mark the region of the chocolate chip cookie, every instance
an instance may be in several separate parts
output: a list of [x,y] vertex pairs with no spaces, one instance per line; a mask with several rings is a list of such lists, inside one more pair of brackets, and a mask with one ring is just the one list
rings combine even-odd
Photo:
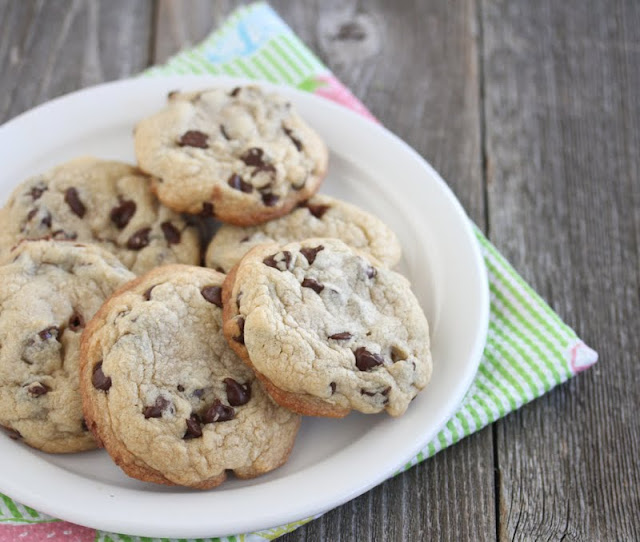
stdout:
[[255,371],[271,395],[279,404],[302,414],[335,417],[345,416],[352,409],[367,413],[375,413],[385,410],[392,416],[402,415],[415,395],[429,382],[432,367],[427,321],[405,278],[383,266],[373,258],[349,247],[340,240],[318,238],[282,245],[275,244],[261,245],[251,250],[228,275],[223,287],[224,333],[230,345]]
[[222,334],[222,310],[221,287],[225,275],[206,268],[174,265],[158,268],[132,282],[109,299],[87,327],[82,340],[81,386],[87,423],[115,461],[128,475],[146,481],[205,489],[219,485],[226,479],[226,470],[232,470],[239,478],[250,478],[272,470],[285,462],[292,448],[300,421],[300,417],[273,403],[253,373],[229,348]]
[[261,225],[250,227],[242,227],[222,225],[209,245],[206,255],[206,265],[227,273],[250,249],[260,244],[274,242],[282,244],[314,237],[330,237],[340,239],[350,246],[370,254],[387,266],[391,267],[398,263],[401,255],[400,243],[392,230],[376,217],[353,205],[325,195],[315,195],[289,214]]
[[322,140],[301,118],[284,98],[264,92],[257,85],[231,89],[214,88],[197,92],[170,93],[167,107],[138,124],[135,133],[136,157],[141,168],[154,176],[153,186],[160,200],[166,205],[178,211],[217,217],[221,221],[237,225],[259,224],[287,213],[299,202],[307,199],[316,192],[326,173],[329,152]]
[[0,213],[0,251],[4,253],[19,240],[48,237],[97,244],[115,255],[137,275],[164,263],[182,263],[195,264],[199,262],[200,250],[198,234],[194,227],[189,227],[180,215],[161,205],[150,189],[150,179],[136,168],[126,164],[86,157],[70,161],[24,182],[15,189],[5,207]]
[[23,241],[10,253],[14,261],[0,267],[0,424],[11,431],[12,436],[35,448],[54,453],[74,452],[96,448],[96,443],[84,422],[78,384],[80,337],[85,325],[114,290],[135,277],[114,256],[98,247],[61,241]]

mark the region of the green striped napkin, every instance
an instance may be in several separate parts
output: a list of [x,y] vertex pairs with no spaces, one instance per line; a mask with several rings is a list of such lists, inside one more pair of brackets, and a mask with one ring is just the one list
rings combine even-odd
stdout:
[[[476,227],[475,233],[488,269],[491,308],[487,342],[477,376],[459,409],[433,441],[405,465],[398,465],[398,473],[409,468],[543,394],[596,362],[597,354],[580,340],[572,329],[568,327],[516,272]],[[194,49],[182,52],[163,65],[146,70],[144,76],[186,74],[215,74],[243,77],[288,85],[323,96],[371,118],[371,114],[326,68],[267,4],[260,2],[239,9],[232,14],[225,24]],[[59,521],[1,495],[0,504],[0,542],[26,537],[59,538],[71,537],[78,541],[148,541],[152,539],[102,532]],[[296,522],[263,531],[210,540],[223,540],[227,542],[272,540],[315,518],[302,518]]]

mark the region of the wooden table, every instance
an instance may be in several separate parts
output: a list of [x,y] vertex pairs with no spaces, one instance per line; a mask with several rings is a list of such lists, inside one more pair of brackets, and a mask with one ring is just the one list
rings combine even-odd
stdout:
[[[640,540],[640,376],[638,356],[640,349],[640,3],[635,0],[446,0],[389,2],[340,0],[278,1],[272,3],[291,26],[388,128],[412,145],[446,178],[470,215],[530,283],[577,332],[600,353],[599,365],[490,427],[287,536],[284,541],[481,540]],[[0,0],[0,122],[49,99],[87,85],[129,76],[205,37],[240,1]]]

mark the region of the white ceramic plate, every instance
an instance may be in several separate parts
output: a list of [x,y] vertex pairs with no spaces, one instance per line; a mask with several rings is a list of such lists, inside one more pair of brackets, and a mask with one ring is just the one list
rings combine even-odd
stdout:
[[[287,88],[278,88],[327,142],[331,152],[329,173],[321,191],[351,201],[380,217],[395,230],[401,240],[404,256],[399,268],[410,280],[430,323],[434,369],[431,383],[413,402],[405,415],[395,420],[386,415],[368,416],[353,414],[342,420],[305,418],[289,462],[278,470],[253,480],[230,479],[217,489],[201,492],[142,483],[125,476],[102,450],[67,456],[46,455],[6,438],[0,438],[0,455],[4,466],[0,475],[0,490],[18,501],[62,519],[109,531],[156,537],[189,537],[218,536],[272,527],[318,514],[358,496],[388,477],[432,439],[458,407],[477,370],[486,335],[488,320],[488,291],[486,271],[467,216],[445,182],[415,151],[382,127],[324,99]],[[94,87],[59,98],[24,114],[0,127],[0,146],[3,157],[0,185],[3,200],[21,180],[66,160],[85,154],[134,162],[132,129],[137,120],[162,108],[169,90],[202,88],[214,84],[236,85],[244,81],[196,77],[135,78]]]

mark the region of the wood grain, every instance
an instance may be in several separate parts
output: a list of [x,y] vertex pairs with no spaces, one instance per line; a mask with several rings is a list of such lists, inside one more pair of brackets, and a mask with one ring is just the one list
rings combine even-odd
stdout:
[[640,393],[637,353],[640,348],[638,301],[639,293],[640,121],[640,5],[636,2],[536,2],[522,1],[483,1],[487,173],[491,239],[563,318],[600,351],[600,365],[497,424],[501,540],[638,540],[640,500],[640,421],[637,415]]
[[54,97],[86,86],[131,75],[144,68],[148,61],[152,6],[150,2],[130,2],[123,0],[100,2],[93,0],[5,1],[0,2],[0,19],[2,26],[0,43],[0,122]]

